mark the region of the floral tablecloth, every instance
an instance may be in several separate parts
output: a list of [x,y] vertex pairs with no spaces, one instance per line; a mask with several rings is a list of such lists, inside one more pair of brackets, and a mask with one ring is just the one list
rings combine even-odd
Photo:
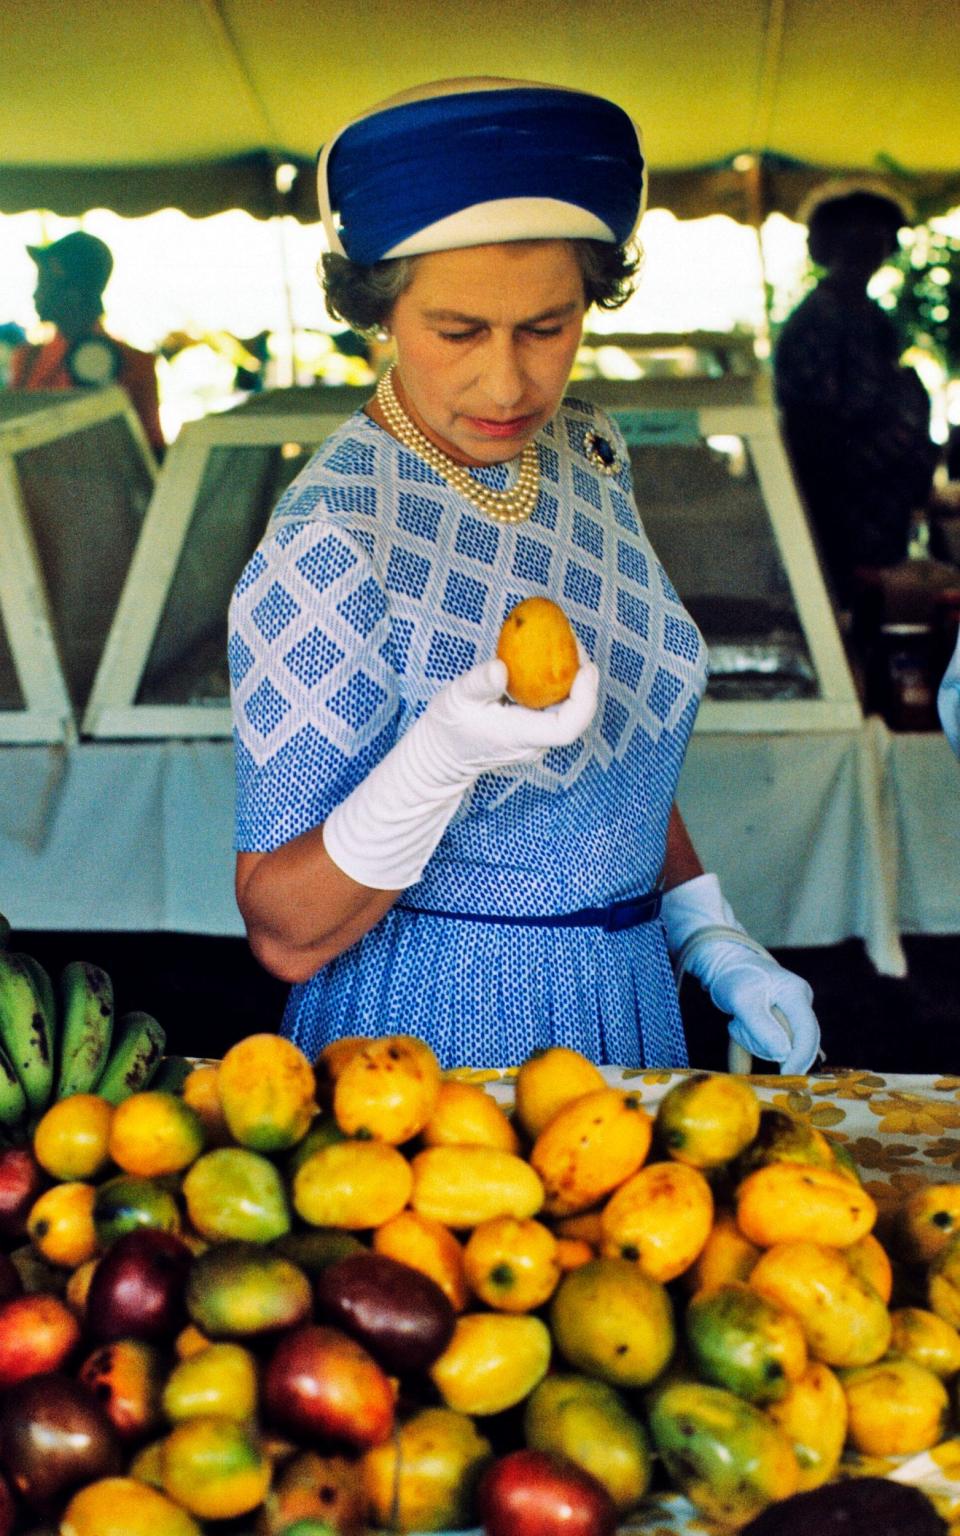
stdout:
[[[864,1184],[878,1204],[880,1224],[914,1188],[929,1182],[960,1182],[960,1077],[890,1074],[859,1070],[845,1070],[809,1077],[753,1076],[749,1078],[762,1102],[785,1110],[845,1143],[858,1166]],[[960,1536],[960,1437],[949,1439],[931,1451],[893,1463],[849,1462],[844,1470],[852,1475],[881,1474],[926,1488],[950,1522],[952,1536]],[[621,1528],[622,1533],[643,1533],[648,1536],[714,1536],[718,1529],[707,1522],[680,1495],[662,1495],[649,1499]],[[685,1073],[609,1067],[602,1069],[609,1083],[639,1092],[651,1114],[667,1091]],[[515,1069],[488,1071],[463,1069],[455,1075],[462,1080],[481,1082],[502,1102],[510,1103]]]

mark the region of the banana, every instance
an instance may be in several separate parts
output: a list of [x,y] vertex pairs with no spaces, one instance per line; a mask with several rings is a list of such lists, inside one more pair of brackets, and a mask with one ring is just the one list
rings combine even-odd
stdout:
[[147,1087],[157,1070],[165,1047],[166,1035],[161,1025],[149,1014],[139,1009],[122,1015],[118,1025],[120,1033],[101,1076],[92,1091],[115,1105],[131,1095]]
[[14,1126],[24,1118],[27,1110],[27,1100],[19,1078],[5,1050],[0,1046],[0,1129]]
[[176,1094],[180,1094],[186,1079],[194,1069],[195,1062],[185,1056],[175,1054],[165,1056],[151,1076],[149,1085],[152,1090]]
[[59,1072],[56,1093],[58,1099],[85,1092],[92,1092],[102,1072],[110,1050],[114,1014],[112,981],[108,974],[99,967],[83,961],[72,961],[64,967],[61,978],[62,1013]]
[[54,1066],[55,1008],[49,978],[33,957],[0,950],[0,1041],[19,1078],[31,1111],[38,1114],[45,1109],[52,1091]]

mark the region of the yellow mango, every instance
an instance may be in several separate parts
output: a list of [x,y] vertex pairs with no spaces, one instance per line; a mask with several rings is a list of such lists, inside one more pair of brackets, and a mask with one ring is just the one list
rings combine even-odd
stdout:
[[305,1135],[316,1112],[316,1084],[313,1069],[303,1053],[290,1041],[276,1034],[259,1033],[245,1037],[228,1049],[219,1066],[217,1083],[223,1115],[233,1140],[256,1151],[271,1152],[292,1147]]
[[759,1169],[746,1177],[736,1190],[736,1216],[739,1227],[748,1240],[763,1248],[783,1242],[810,1241],[840,1248],[847,1247],[868,1233],[876,1221],[876,1206],[867,1192],[843,1175],[831,1169],[777,1161]]
[[433,1114],[440,1088],[440,1068],[436,1056],[425,1043],[411,1036],[387,1035],[367,1042],[350,1056],[337,1077],[333,1090],[333,1113],[339,1127],[347,1137],[365,1137],[399,1146],[419,1133]]
[[373,1235],[374,1252],[386,1255],[407,1264],[432,1278],[444,1292],[457,1312],[465,1310],[469,1294],[466,1281],[463,1249],[451,1231],[444,1225],[415,1211],[406,1209],[377,1228]]
[[691,1267],[683,1273],[685,1288],[692,1292],[712,1289],[720,1285],[746,1281],[763,1251],[743,1236],[732,1213],[724,1211],[717,1213],[703,1248]]
[[536,595],[520,601],[506,616],[498,638],[497,655],[507,667],[507,692],[515,702],[528,708],[541,709],[567,698],[580,664],[576,638],[569,620],[561,608],[549,597]]
[[929,1263],[943,1252],[960,1230],[960,1184],[927,1184],[911,1193],[899,1208],[896,1219],[894,1237],[897,1251],[907,1263]]
[[766,1411],[792,1444],[799,1468],[798,1492],[821,1486],[832,1478],[839,1463],[847,1433],[848,1411],[845,1393],[836,1375],[823,1362],[813,1361],[801,1377],[791,1383],[785,1396],[779,1401],[767,1405]]
[[848,1406],[848,1438],[851,1445],[864,1455],[884,1457],[916,1454],[936,1444],[945,1432],[949,1409],[948,1392],[937,1375],[911,1360],[889,1358],[841,1374],[841,1379]]
[[635,1263],[620,1259],[599,1258],[565,1272],[550,1304],[550,1324],[558,1351],[575,1370],[622,1388],[645,1387],[655,1380],[670,1362],[675,1347],[675,1329],[671,1299],[665,1287],[645,1274]]
[[493,1455],[492,1448],[470,1418],[442,1407],[425,1407],[403,1422],[388,1441],[365,1453],[361,1463],[364,1489],[377,1529],[405,1532],[463,1529],[470,1524],[473,1513],[472,1496],[478,1475]]
[[872,1231],[842,1251],[853,1272],[873,1287],[885,1303],[889,1304],[893,1287],[893,1271],[890,1259],[885,1249]]
[[464,1314],[457,1319],[453,1335],[445,1351],[434,1361],[429,1373],[447,1407],[469,1416],[483,1416],[500,1412],[522,1401],[545,1376],[550,1362],[551,1346],[550,1333],[542,1320],[534,1316],[487,1312]]
[[478,1084],[447,1080],[441,1082],[432,1114],[422,1129],[422,1141],[426,1146],[445,1145],[482,1145],[514,1153],[519,1152],[519,1137],[503,1109],[493,1096]]
[[396,1216],[408,1202],[413,1180],[411,1165],[396,1148],[383,1142],[346,1140],[320,1148],[304,1161],[294,1177],[292,1193],[294,1207],[303,1220],[315,1226],[357,1230],[376,1227]]
[[931,1310],[960,1331],[960,1239],[954,1237],[934,1258],[929,1267],[927,1278],[928,1300]]
[[903,1307],[891,1311],[892,1330],[888,1353],[910,1359],[942,1378],[948,1378],[960,1371],[960,1334],[954,1326],[931,1311],[916,1307]]
[[761,1256],[750,1275],[749,1286],[794,1314],[802,1324],[811,1356],[831,1366],[855,1366],[873,1363],[887,1351],[891,1330],[890,1316],[883,1301],[874,1289],[853,1272],[840,1249],[804,1240],[773,1245]]
[[650,1163],[626,1180],[608,1200],[601,1217],[603,1255],[634,1260],[652,1278],[666,1284],[693,1265],[708,1239],[713,1217],[713,1196],[705,1177],[696,1168],[677,1162]]
[[429,1147],[415,1155],[411,1162],[412,1184],[410,1203],[416,1212],[453,1229],[473,1228],[481,1222],[505,1215],[523,1219],[537,1214],[544,1202],[544,1187],[536,1171],[519,1156],[493,1148],[478,1146]]
[[543,1181],[545,1192],[544,1209],[553,1216],[563,1216],[587,1210],[634,1173],[647,1157],[652,1137],[652,1124],[639,1095],[610,1087],[586,1094],[561,1108],[538,1136],[530,1154],[530,1162]]
[[532,1218],[523,1221],[504,1216],[482,1223],[474,1229],[466,1245],[464,1259],[467,1280],[474,1293],[486,1304],[496,1310],[517,1313],[527,1312],[544,1304],[554,1292],[561,1274],[556,1237],[546,1226]]
[[607,1085],[599,1068],[581,1053],[564,1046],[552,1046],[533,1053],[520,1065],[514,1085],[516,1115],[525,1134],[533,1142],[560,1108],[586,1093],[597,1091]]
[[668,1090],[658,1107],[655,1124],[659,1140],[671,1158],[698,1168],[716,1167],[736,1157],[756,1136],[760,1121],[760,1103],[751,1085],[741,1077],[730,1074],[695,1073],[683,1079]]
[[93,1216],[96,1189],[92,1184],[81,1181],[55,1184],[39,1196],[29,1211],[27,1219],[27,1234],[37,1252],[51,1264],[73,1269],[93,1258],[97,1250],[97,1238]]

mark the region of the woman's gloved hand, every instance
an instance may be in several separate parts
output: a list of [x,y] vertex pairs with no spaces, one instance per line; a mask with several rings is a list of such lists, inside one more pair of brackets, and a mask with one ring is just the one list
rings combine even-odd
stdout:
[[960,758],[960,633],[958,635],[957,643],[952,657],[940,685],[938,695],[938,710],[944,731],[955,754]]
[[[729,1032],[735,1042],[760,1059],[778,1062],[782,1073],[801,1074],[809,1070],[819,1051],[820,1031],[812,1006],[812,990],[802,978],[787,970],[745,932],[723,896],[716,875],[704,874],[669,890],[664,895],[661,913],[671,957],[682,962],[682,968],[695,975],[720,1011],[730,1015]],[[780,1010],[789,1026],[789,1035],[773,1010]]]
[[420,879],[427,863],[467,789],[482,772],[532,762],[552,748],[569,745],[586,731],[596,710],[599,676],[595,664],[583,658],[567,700],[539,711],[511,704],[505,697],[507,668],[499,658],[481,663],[448,684],[432,698],[426,710],[358,787],[330,814],[324,825],[324,844],[329,857],[352,878],[373,889],[401,890]]

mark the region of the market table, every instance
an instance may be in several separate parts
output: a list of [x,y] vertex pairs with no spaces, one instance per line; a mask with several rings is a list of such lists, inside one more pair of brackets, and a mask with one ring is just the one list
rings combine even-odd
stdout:
[[[879,1206],[878,1229],[913,1188],[932,1182],[960,1182],[960,1077],[905,1075],[852,1070],[806,1077],[753,1076],[749,1079],[762,1102],[782,1109],[844,1143],[856,1161],[865,1186]],[[878,1472],[921,1487],[936,1498],[955,1532],[960,1530],[960,1437],[952,1437],[929,1452],[882,1464],[851,1460],[844,1465],[848,1473]],[[652,1536],[722,1536],[683,1496],[662,1494],[648,1499],[620,1528],[622,1532]],[[608,1067],[601,1069],[609,1082],[638,1093],[652,1114],[665,1094],[685,1074]],[[490,1072],[477,1069],[456,1074],[483,1085],[504,1103],[511,1099],[513,1072]]]
[[[857,730],[785,734],[694,732],[682,775],[678,800],[705,865],[720,873],[728,899],[750,932],[769,947],[816,946],[860,937],[881,974],[906,973],[900,933],[960,933],[960,770],[942,734],[893,734],[875,717]],[[243,933],[233,896],[233,755],[229,741],[82,742],[74,747],[0,747],[0,906],[19,930],[180,932],[229,936]]]

